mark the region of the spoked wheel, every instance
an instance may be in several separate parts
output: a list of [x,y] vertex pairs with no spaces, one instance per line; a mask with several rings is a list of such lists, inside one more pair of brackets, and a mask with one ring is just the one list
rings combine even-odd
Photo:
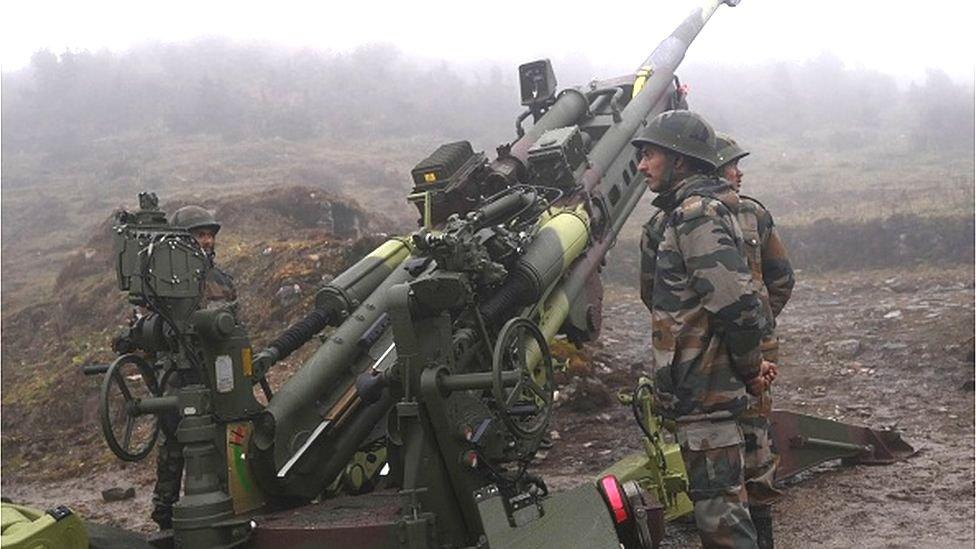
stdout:
[[116,456],[125,461],[140,461],[152,450],[159,433],[158,418],[155,414],[137,414],[136,405],[140,399],[161,396],[161,390],[151,366],[139,355],[127,354],[119,357],[110,365],[102,382],[99,404],[99,414],[103,435],[108,446]]
[[[492,369],[492,390],[501,418],[513,434],[527,438],[536,436],[547,426],[552,409],[554,389],[552,357],[545,338],[537,326],[529,319],[518,317],[510,320],[502,327],[494,349]],[[506,387],[502,379],[512,377],[511,372],[518,376],[514,386]]]

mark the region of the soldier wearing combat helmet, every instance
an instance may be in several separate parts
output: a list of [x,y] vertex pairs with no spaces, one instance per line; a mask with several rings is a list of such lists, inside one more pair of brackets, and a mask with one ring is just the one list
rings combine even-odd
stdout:
[[[204,297],[206,307],[234,306],[236,299],[232,278],[214,264],[216,236],[221,227],[213,213],[199,206],[189,205],[177,210],[172,216],[171,225],[189,231],[206,254],[209,265],[205,282]],[[179,500],[184,466],[183,446],[175,437],[180,418],[178,413],[160,414],[160,429],[162,433],[162,442],[157,453],[157,475],[153,498],[154,508],[150,517],[163,529],[172,528],[173,505]],[[165,388],[166,394],[172,394],[183,386],[201,383],[197,370],[177,370],[169,378]]]
[[[717,175],[725,179],[739,195],[740,203],[737,219],[742,229],[746,244],[747,257],[752,275],[769,316],[773,320],[779,315],[790,298],[795,281],[794,273],[784,244],[777,232],[771,215],[764,205],[754,198],[740,193],[743,174],[738,162],[750,153],[729,136],[719,133],[716,137]],[[775,321],[769,325],[768,335],[764,337],[762,347],[764,358],[775,363],[778,359],[778,341],[774,334]]]
[[678,439],[689,478],[689,495],[694,504],[694,516],[705,547],[757,547],[756,530],[749,515],[743,476],[743,435],[737,420],[748,404],[747,394],[761,395],[771,381],[758,344],[766,325],[761,302],[752,284],[741,231],[735,219],[739,198],[727,183],[713,175],[716,167],[714,130],[701,116],[688,111],[669,111],[656,116],[632,142],[642,152],[638,169],[647,179],[648,188],[657,195],[653,204],[662,211],[661,236],[654,260],[651,289],[652,337],[656,411],[676,422]]
[[[784,244],[775,230],[773,219],[767,209],[757,200],[740,193],[740,205],[736,218],[743,232],[747,259],[754,284],[760,296],[767,319],[767,329],[762,338],[761,347],[764,359],[773,363],[778,362],[778,341],[774,332],[776,318],[790,298],[795,279]],[[744,472],[750,507],[750,513],[757,530],[760,549],[772,548],[772,516],[770,506],[781,493],[772,485],[777,459],[771,448],[769,418],[772,408],[770,392],[766,391],[758,398],[750,396],[750,405],[739,420],[745,437]],[[740,191],[743,174],[738,162],[750,153],[725,134],[716,134],[717,175],[725,179],[736,192]]]
[[233,285],[232,277],[217,267],[214,262],[216,236],[221,226],[212,212],[196,205],[188,205],[177,210],[173,215],[171,222],[173,226],[185,229],[190,232],[207,255],[210,268],[206,282],[205,296],[208,306],[223,305],[236,301],[236,292]]

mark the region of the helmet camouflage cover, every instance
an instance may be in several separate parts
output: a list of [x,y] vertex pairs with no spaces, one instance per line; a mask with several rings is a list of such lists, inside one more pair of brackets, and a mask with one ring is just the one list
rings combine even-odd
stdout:
[[173,215],[171,222],[173,226],[190,231],[202,228],[212,228],[214,233],[218,232],[221,226],[212,212],[200,206],[194,205],[189,205],[178,209]]
[[716,133],[716,157],[717,167],[721,167],[734,161],[743,158],[751,153],[744,149],[729,135],[722,133]]
[[716,146],[715,141],[715,132],[709,123],[701,116],[696,113],[685,110],[665,111],[651,120],[645,129],[636,136],[630,143],[639,148],[646,145],[654,145],[673,152],[696,159],[706,164],[714,169],[718,167],[715,155]]

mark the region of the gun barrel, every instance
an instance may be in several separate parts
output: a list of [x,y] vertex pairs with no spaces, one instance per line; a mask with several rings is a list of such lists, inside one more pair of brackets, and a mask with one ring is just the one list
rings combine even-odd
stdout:
[[[666,108],[666,92],[673,79],[675,70],[683,59],[687,49],[722,1],[718,0],[707,0],[684,19],[676,29],[656,47],[636,72],[633,98],[622,111],[620,123],[614,124],[594,146],[589,156],[591,166],[583,175],[584,186],[588,191],[599,190],[606,196],[613,196],[612,182],[603,181],[610,167],[623,151],[630,147],[630,141],[639,129],[651,118]],[[611,219],[620,216],[611,214]]]
[[689,45],[697,36],[719,5],[725,4],[733,7],[738,4],[738,0],[706,0],[696,9],[673,31],[671,35],[661,42],[641,65],[641,70],[667,66],[673,71],[683,59]]
[[[582,298],[588,280],[597,275],[604,258],[615,242],[617,236],[646,189],[636,171],[636,160],[626,153],[631,147],[630,142],[639,129],[651,118],[667,108],[668,90],[677,67],[683,59],[687,49],[720,4],[735,5],[738,0],[707,0],[684,19],[672,33],[655,48],[636,73],[632,98],[620,114],[619,118],[596,143],[588,156],[591,165],[582,175],[583,187],[590,193],[607,198],[608,229],[568,270],[541,307],[539,321],[540,329],[548,340],[554,337],[567,320],[573,303]],[[617,176],[616,169],[621,169],[623,176]]]

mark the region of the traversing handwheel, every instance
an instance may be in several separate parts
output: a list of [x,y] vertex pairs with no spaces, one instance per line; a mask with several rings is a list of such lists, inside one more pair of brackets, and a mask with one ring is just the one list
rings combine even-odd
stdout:
[[[500,417],[513,434],[527,438],[536,436],[547,426],[552,408],[554,391],[552,358],[548,344],[536,324],[526,318],[517,317],[508,321],[501,329],[493,353],[492,374],[492,389]],[[514,372],[519,376],[514,386],[506,387],[503,382],[503,373]]]
[[140,356],[133,354],[127,354],[119,357],[110,365],[103,378],[99,403],[99,415],[103,435],[108,446],[116,456],[125,461],[140,461],[152,450],[159,433],[158,416],[151,414],[137,414],[136,405],[140,399],[161,396],[161,389],[152,367]]

